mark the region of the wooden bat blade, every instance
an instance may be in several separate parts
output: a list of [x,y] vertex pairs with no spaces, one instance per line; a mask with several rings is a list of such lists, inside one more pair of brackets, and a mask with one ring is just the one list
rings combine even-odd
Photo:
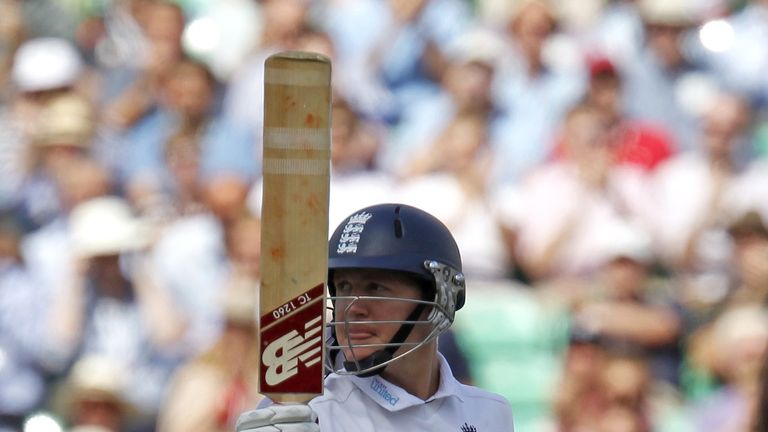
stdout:
[[331,66],[328,59],[318,54],[302,52],[283,52],[271,56],[265,61],[264,100],[263,172],[260,309],[260,392],[277,402],[306,402],[323,391],[325,297],[327,278],[327,260],[329,181],[330,164]]

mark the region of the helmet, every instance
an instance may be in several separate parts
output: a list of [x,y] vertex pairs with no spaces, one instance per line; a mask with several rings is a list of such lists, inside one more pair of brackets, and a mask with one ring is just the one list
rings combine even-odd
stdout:
[[[330,323],[331,337],[326,345],[329,350],[329,369],[334,372],[366,376],[378,374],[391,362],[413,351],[436,338],[452,324],[456,310],[463,306],[465,298],[465,284],[458,247],[447,227],[433,216],[417,208],[401,204],[381,204],[359,210],[350,216],[336,228],[329,242],[329,290],[334,307],[338,299],[333,281],[334,270],[343,269],[370,269],[389,270],[410,275],[422,286],[423,292],[422,300],[404,300],[415,304],[414,310],[406,320],[401,322],[399,330],[389,343],[377,347],[382,349],[363,359],[344,359],[343,368],[336,367],[336,355],[341,349],[336,340],[336,333],[344,330],[351,322],[346,320],[341,322],[336,321],[336,313]],[[427,337],[416,343],[404,343],[415,325],[431,325],[432,329]],[[426,320],[419,320],[422,311],[431,306]],[[395,351],[405,345],[410,345],[408,349],[394,357]],[[352,302],[360,300],[360,296],[345,299]],[[376,300],[372,296],[365,300]],[[353,352],[351,343],[348,347]]]

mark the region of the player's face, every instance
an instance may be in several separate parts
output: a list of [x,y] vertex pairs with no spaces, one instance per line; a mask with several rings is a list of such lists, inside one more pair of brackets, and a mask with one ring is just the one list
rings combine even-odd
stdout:
[[336,325],[337,339],[347,360],[362,360],[376,351],[383,350],[384,346],[357,347],[361,345],[384,344],[389,342],[400,327],[400,323],[379,323],[375,321],[402,321],[407,319],[417,304],[406,300],[420,300],[422,293],[418,284],[409,276],[391,271],[362,269],[341,269],[335,271],[333,279],[337,297],[356,296],[379,297],[383,299],[349,298],[336,299],[336,321],[344,324]]

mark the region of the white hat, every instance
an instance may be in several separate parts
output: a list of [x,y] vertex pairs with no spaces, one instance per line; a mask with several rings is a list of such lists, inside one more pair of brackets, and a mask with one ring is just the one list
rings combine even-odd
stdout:
[[451,61],[459,63],[476,62],[481,62],[490,65],[494,65],[498,60],[505,48],[505,43],[501,36],[497,33],[490,29],[482,27],[476,27],[466,31],[452,40],[446,47],[446,55]]
[[41,117],[41,121],[35,136],[35,144],[43,146],[47,145],[66,144],[86,148],[90,146],[91,138],[95,128],[95,122],[93,110],[87,100],[83,97],[74,93],[70,93],[58,97],[51,101],[43,110]]
[[150,239],[148,227],[143,221],[133,216],[130,206],[125,200],[115,197],[100,197],[83,202],[74,208],[70,214],[71,236],[74,252],[81,256],[88,257],[118,254],[122,252],[139,249],[147,245]]
[[[67,383],[69,392],[70,402],[74,403],[85,400],[92,400],[107,401],[114,404],[125,413],[131,413],[135,408],[125,396],[124,392],[127,385],[129,385],[126,367],[112,358],[98,354],[88,354],[78,359],[74,365],[68,377]],[[74,407],[66,407],[70,409]]]
[[640,15],[645,22],[653,24],[677,26],[685,27],[694,24],[701,19],[702,9],[697,0],[640,0],[637,5]]
[[15,85],[23,92],[43,91],[70,86],[75,83],[83,67],[83,63],[80,55],[72,43],[62,38],[34,38],[21,45],[15,55],[12,70],[12,78]]
[[603,262],[607,263],[620,258],[626,258],[639,263],[649,264],[653,257],[651,237],[645,230],[635,224],[628,222],[618,221],[607,226],[602,230],[602,242]]

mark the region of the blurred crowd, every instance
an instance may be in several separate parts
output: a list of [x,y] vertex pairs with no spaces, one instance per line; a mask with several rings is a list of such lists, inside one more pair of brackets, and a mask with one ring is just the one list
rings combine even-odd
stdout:
[[[253,330],[258,281],[263,60],[281,50],[308,50],[327,55],[333,63],[331,229],[362,205],[393,201],[416,205],[440,218],[457,237],[469,282],[468,311],[441,346],[465,382],[541,395],[539,415],[529,416],[511,399],[519,430],[548,432],[765,431],[764,369],[768,343],[768,55],[768,0],[0,0],[0,431],[230,431],[238,414],[259,402]],[[505,345],[504,323],[534,318],[536,310],[564,317],[563,341],[547,345],[555,359],[545,392],[502,373],[490,381],[477,352],[513,355],[541,342]],[[489,284],[515,294],[515,311],[530,303],[535,313],[497,315],[485,348],[468,337],[473,302],[501,300],[504,294]]]

